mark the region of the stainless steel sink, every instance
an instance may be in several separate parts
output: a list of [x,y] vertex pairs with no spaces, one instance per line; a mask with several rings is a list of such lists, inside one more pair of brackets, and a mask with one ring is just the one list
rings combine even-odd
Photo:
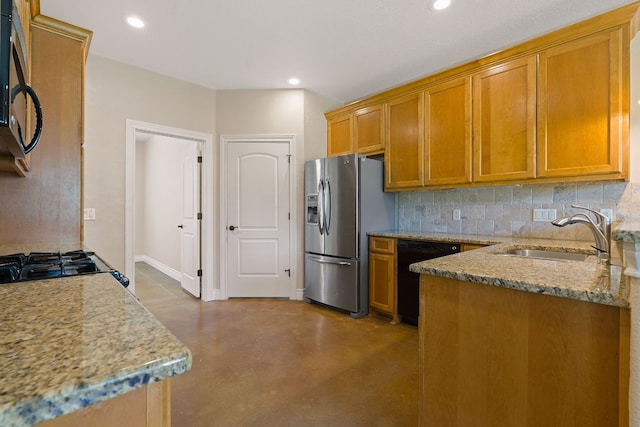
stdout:
[[510,249],[497,255],[511,256],[515,256],[527,258],[568,261],[585,261],[590,254],[548,250],[532,249]]

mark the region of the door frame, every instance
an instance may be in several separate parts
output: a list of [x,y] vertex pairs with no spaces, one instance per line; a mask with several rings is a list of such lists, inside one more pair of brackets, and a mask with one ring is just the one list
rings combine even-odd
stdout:
[[287,142],[289,146],[290,160],[289,189],[289,202],[291,217],[289,224],[289,253],[291,274],[289,278],[289,300],[302,299],[297,289],[297,236],[296,232],[297,216],[297,205],[294,200],[297,190],[296,150],[295,135],[288,134],[278,135],[220,135],[220,161],[219,168],[220,172],[219,187],[220,200],[219,223],[219,228],[221,236],[219,240],[220,292],[217,299],[228,300],[227,279],[227,236],[226,227],[228,223],[227,218],[227,150],[228,144],[247,142],[256,143],[279,142]]
[[127,119],[126,124],[125,179],[125,275],[130,279],[131,289],[135,294],[135,190],[136,138],[138,134],[145,134],[158,135],[201,143],[203,162],[201,170],[201,209],[203,216],[201,223],[201,268],[203,269],[201,299],[205,301],[214,300],[214,270],[215,266],[213,253],[215,234],[213,182],[214,172],[214,156],[213,135],[184,129]]

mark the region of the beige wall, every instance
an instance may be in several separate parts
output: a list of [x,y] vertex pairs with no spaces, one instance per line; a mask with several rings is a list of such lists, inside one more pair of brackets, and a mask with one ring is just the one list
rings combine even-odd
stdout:
[[337,107],[338,103],[307,91],[298,90],[223,90],[217,93],[217,115],[218,131],[221,136],[247,135],[292,134],[296,137],[295,159],[297,188],[293,199],[297,202],[298,222],[296,226],[297,234],[295,242],[297,261],[297,270],[295,274],[298,290],[303,288],[304,223],[303,219],[304,199],[304,160],[326,156],[326,122],[324,118],[324,112]]
[[304,90],[218,90],[217,95],[217,109],[218,131],[220,135],[272,134],[285,133],[295,134],[302,145],[304,140]]
[[[90,55],[87,63],[85,111],[85,182],[84,197],[85,207],[96,208],[96,221],[85,221],[85,244],[103,256],[116,268],[125,271],[125,238],[124,233],[125,211],[125,127],[126,119],[214,134],[214,149],[213,157],[215,218],[213,226],[217,228],[219,140],[219,135],[293,134],[296,138],[297,195],[299,218],[297,242],[299,255],[297,280],[299,289],[303,287],[302,278],[303,224],[302,220],[303,186],[303,160],[324,156],[326,152],[326,124],[323,113],[337,107],[340,103],[303,90],[237,90],[215,91],[133,67],[100,56]],[[219,244],[216,240],[212,246],[215,254]],[[213,287],[220,288],[216,280]]]
[[305,118],[304,116],[305,134],[305,142],[304,161],[325,157],[327,152],[327,126],[324,114],[326,112],[339,107],[339,105],[336,101],[324,98],[312,92],[305,92],[304,104]]
[[87,62],[85,108],[85,148],[84,199],[85,207],[96,208],[96,221],[85,221],[85,244],[105,257],[116,268],[124,271],[125,171],[125,125],[127,119],[215,134],[215,111],[216,95],[215,91],[133,67],[98,56],[90,55]]

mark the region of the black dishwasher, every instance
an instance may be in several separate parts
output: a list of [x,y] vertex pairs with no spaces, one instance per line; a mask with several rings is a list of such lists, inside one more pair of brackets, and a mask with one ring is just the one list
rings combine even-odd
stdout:
[[417,326],[419,311],[419,281],[420,275],[409,271],[409,265],[426,260],[461,252],[460,251],[460,245],[453,243],[430,242],[410,240],[398,240],[397,245],[397,269],[398,267],[397,279],[398,315],[402,318],[402,322]]

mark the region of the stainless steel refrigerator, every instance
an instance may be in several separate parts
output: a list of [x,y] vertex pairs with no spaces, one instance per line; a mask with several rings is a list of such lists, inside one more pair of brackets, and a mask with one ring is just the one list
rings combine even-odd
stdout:
[[367,232],[391,229],[395,224],[395,194],[383,192],[383,162],[359,155],[352,154],[315,160],[305,162],[305,285],[304,296],[307,301],[327,305],[350,313],[352,317],[356,318],[368,315],[368,239]]

